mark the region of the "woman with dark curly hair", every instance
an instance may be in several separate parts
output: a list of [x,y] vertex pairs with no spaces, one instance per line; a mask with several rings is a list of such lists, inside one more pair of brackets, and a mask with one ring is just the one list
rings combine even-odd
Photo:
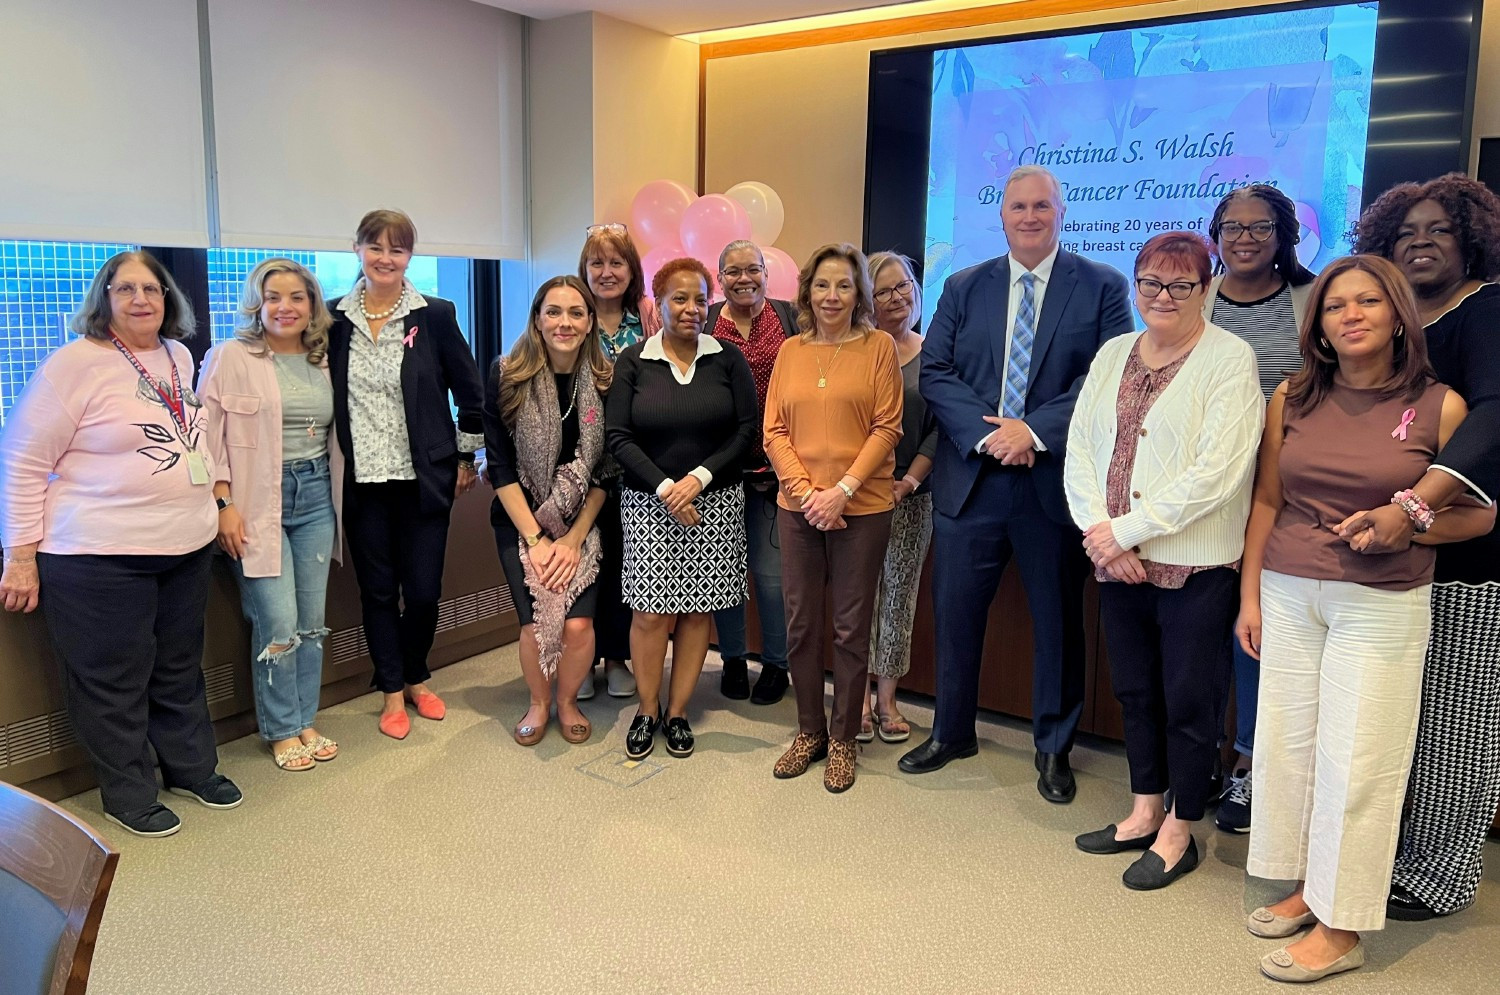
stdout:
[[[1220,200],[1208,227],[1217,258],[1214,278],[1208,287],[1203,318],[1241,338],[1255,353],[1262,393],[1268,402],[1279,384],[1302,367],[1298,336],[1314,276],[1299,260],[1296,253],[1301,231],[1292,199],[1272,185],[1259,183],[1237,189]],[[1226,832],[1243,833],[1250,831],[1252,778],[1251,774],[1259,684],[1259,663],[1230,638],[1236,706],[1235,765],[1216,816],[1216,825]],[[1227,698],[1218,703],[1221,717],[1227,705]]]
[[[1481,876],[1483,843],[1500,798],[1500,535],[1492,534],[1439,549],[1432,595],[1433,631],[1425,662],[1421,718],[1411,776],[1411,803],[1396,858],[1388,914],[1392,919],[1419,920],[1460,911],[1473,903]],[[1500,199],[1479,182],[1454,172],[1423,184],[1399,184],[1368,207],[1357,226],[1356,250],[1384,255],[1399,267],[1415,293],[1436,375],[1467,399],[1471,413],[1413,490],[1428,507],[1441,507],[1466,490],[1487,501],[1500,493],[1500,288],[1493,281],[1500,268]],[[1403,549],[1411,540],[1414,520],[1395,504],[1353,516],[1345,530],[1348,538],[1372,531],[1371,552]]]

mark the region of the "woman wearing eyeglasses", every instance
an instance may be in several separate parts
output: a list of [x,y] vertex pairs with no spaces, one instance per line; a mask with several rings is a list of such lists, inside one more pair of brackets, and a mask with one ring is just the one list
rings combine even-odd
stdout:
[[[1216,275],[1209,286],[1203,316],[1246,342],[1255,353],[1263,396],[1269,401],[1278,384],[1301,368],[1298,335],[1314,276],[1298,259],[1295,248],[1300,240],[1300,226],[1292,199],[1270,184],[1254,184],[1234,190],[1219,202],[1208,229],[1217,249]],[[1231,636],[1236,712],[1235,750],[1239,753],[1215,822],[1222,831],[1248,833],[1251,825],[1252,767],[1260,666]]]
[[918,389],[923,337],[915,330],[922,317],[920,284],[907,257],[889,251],[872,254],[867,264],[873,289],[875,326],[890,336],[895,346],[903,383],[902,437],[896,446],[891,533],[877,590],[877,611],[871,634],[870,669],[878,680],[873,714],[869,694],[865,695],[859,742],[871,742],[877,734],[887,744],[907,741],[911,728],[900,712],[895,697],[900,679],[910,670],[910,648],[920,579],[932,534],[932,496],[928,480],[937,446],[937,425]]
[[106,818],[138,836],[165,837],[180,829],[179,817],[159,803],[152,749],[168,790],[221,810],[241,803],[239,788],[216,771],[217,757],[201,665],[212,545],[219,527],[211,489],[215,468],[205,436],[208,418],[192,389],[193,358],[179,341],[194,332],[193,310],[164,267],[145,251],[115,254],[96,275],[69,328],[81,337],[46,358],[9,414],[0,441],[0,536],[5,549],[0,594],[8,611],[35,611],[40,598],[55,654],[63,667],[67,706],[78,739],[92,760]]
[[[1102,347],[1085,379],[1070,427],[1063,473],[1069,508],[1096,569],[1114,693],[1122,708],[1133,804],[1127,818],[1076,838],[1078,849],[1095,854],[1146,851],[1123,872],[1124,885],[1137,891],[1163,888],[1198,866],[1199,854],[1190,829],[1204,815],[1217,738],[1218,703],[1228,678],[1223,638],[1233,625],[1239,602],[1239,572],[1264,405],[1251,347],[1203,317],[1212,262],[1202,236],[1180,231],[1158,234],[1144,244],[1135,265],[1136,306],[1146,326],[1141,333],[1116,337]],[[1170,812],[1163,804],[1168,788],[1174,796]]]

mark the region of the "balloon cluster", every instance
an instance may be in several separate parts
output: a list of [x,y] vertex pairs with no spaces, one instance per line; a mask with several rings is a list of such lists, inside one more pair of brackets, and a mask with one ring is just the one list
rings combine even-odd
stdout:
[[648,288],[656,271],[671,258],[695,257],[712,273],[716,273],[719,254],[728,242],[749,238],[762,248],[767,270],[767,294],[772,297],[790,299],[796,295],[798,266],[789,254],[771,244],[779,237],[784,223],[784,207],[778,194],[768,185],[753,180],[739,183],[722,193],[699,196],[683,184],[669,180],[656,180],[642,186],[631,203],[630,233],[642,255],[642,263]]

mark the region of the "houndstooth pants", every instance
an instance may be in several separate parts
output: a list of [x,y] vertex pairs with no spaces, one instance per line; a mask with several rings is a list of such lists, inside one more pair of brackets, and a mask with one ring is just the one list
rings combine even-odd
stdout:
[[890,537],[877,589],[877,612],[872,624],[869,664],[870,672],[877,677],[898,678],[905,676],[910,666],[910,649],[921,574],[932,536],[932,497],[930,493],[909,496],[894,507]]
[[1396,856],[1393,880],[1441,915],[1460,910],[1473,903],[1481,877],[1484,841],[1500,800],[1500,582],[1479,585],[1435,584],[1432,590],[1433,627],[1424,669],[1421,714],[1410,782],[1410,808]]

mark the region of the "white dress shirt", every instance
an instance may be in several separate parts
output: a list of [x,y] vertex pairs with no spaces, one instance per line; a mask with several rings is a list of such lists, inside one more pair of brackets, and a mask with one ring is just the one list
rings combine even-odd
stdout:
[[[1003,412],[1004,385],[1008,378],[1015,323],[1021,297],[1024,292],[1021,277],[1029,272],[1033,275],[1034,319],[1033,334],[1038,330],[1044,301],[1059,248],[1055,248],[1030,271],[1011,254],[1007,255],[1010,277],[1007,300],[1005,347],[1005,363],[1001,380],[1001,407],[997,414]],[[1047,448],[1040,438],[1028,427],[1036,451],[1044,452]],[[990,432],[976,446],[976,452],[984,452],[986,444],[994,433]]]

